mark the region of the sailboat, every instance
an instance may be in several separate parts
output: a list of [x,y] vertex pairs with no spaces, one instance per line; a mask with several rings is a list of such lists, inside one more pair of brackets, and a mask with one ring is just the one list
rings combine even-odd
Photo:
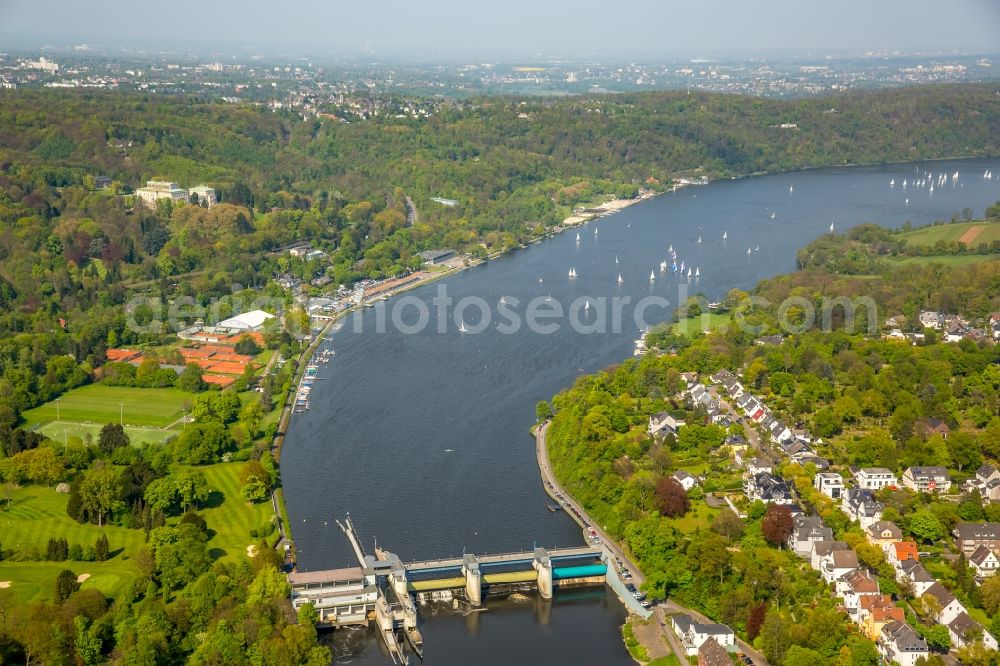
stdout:
[[673,249],[672,244],[670,244],[667,251],[672,253],[673,251]]
[[630,223],[627,223],[626,227],[627,229],[630,228]]
[[772,220],[776,218],[776,213],[773,211],[772,210],[770,217]]
[[468,331],[464,324],[464,321],[462,321],[458,330],[463,333],[467,333]]
[[728,235],[727,231],[724,231],[723,236],[722,234],[722,239],[725,240],[727,239]]
[[895,180],[893,179],[891,179],[890,183],[890,187],[895,187]]
[[548,294],[545,299],[545,302],[551,302],[552,299],[550,294]]
[[541,284],[543,283],[543,278],[541,277],[538,278],[538,283]]
[[598,230],[599,229],[595,228],[594,233],[595,236],[599,235],[598,234]]
[[581,241],[581,238],[579,232],[576,235],[576,241],[579,242]]
[[649,278],[650,282],[655,281],[655,275],[654,271],[651,270]]
[[501,304],[506,304],[506,301],[505,296],[501,296],[500,303]]
[[576,274],[575,268],[571,268],[568,273],[569,278],[573,278],[577,277],[577,272]]
[[700,277],[700,268],[696,267],[695,273],[695,277]]
[[746,253],[748,255],[750,255],[752,252],[752,250],[749,246]]
[[617,278],[617,282],[618,284],[622,284],[624,281],[620,273],[619,273]]
[[789,193],[793,193],[794,191],[794,187],[790,185],[789,189]]
[[907,181],[905,178],[902,183],[902,187],[905,189],[907,186]]
[[829,232],[832,233],[834,232],[834,223],[831,223],[829,227]]
[[619,264],[619,259],[617,255],[615,257],[615,261],[616,265]]
[[909,200],[910,199],[906,198],[904,204],[908,206],[909,202]]
[[682,259],[682,261],[680,265],[680,271],[683,273],[685,269],[685,263]]
[[933,193],[934,189],[934,183],[932,182],[929,188],[929,192]]
[[689,278],[693,277],[692,276],[692,272],[690,268],[688,268],[687,271],[686,277]]
[[590,307],[590,305],[589,301],[586,301],[585,304],[585,311],[589,311]]
[[702,237],[700,234],[697,240],[697,243],[701,244],[702,242]]
[[660,271],[662,272],[666,272],[667,268],[667,263],[665,260],[660,262]]
[[754,248],[754,252],[759,251],[759,245],[756,245]]

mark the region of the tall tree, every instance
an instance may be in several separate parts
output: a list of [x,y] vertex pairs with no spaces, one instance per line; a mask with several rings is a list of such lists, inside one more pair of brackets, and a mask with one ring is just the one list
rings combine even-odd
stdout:
[[676,518],[684,515],[690,507],[690,501],[683,487],[672,475],[661,478],[657,483],[655,493],[657,507],[662,515]]
[[793,529],[793,521],[791,511],[788,506],[775,504],[770,504],[767,508],[761,523],[762,534],[766,540],[775,545],[781,545],[785,543],[791,534]]

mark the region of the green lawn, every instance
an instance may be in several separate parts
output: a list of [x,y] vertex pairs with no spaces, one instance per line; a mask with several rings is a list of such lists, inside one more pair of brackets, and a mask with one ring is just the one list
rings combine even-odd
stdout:
[[241,498],[239,491],[239,473],[243,463],[223,463],[195,468],[205,473],[210,488],[215,492],[209,502],[210,507],[200,511],[210,529],[215,533],[209,543],[213,557],[225,557],[231,559],[237,559],[246,555],[248,546],[257,543],[258,539],[251,538],[249,534],[250,529],[264,525],[269,521],[272,515],[270,500],[251,506]]
[[[0,561],[0,582],[11,582],[9,590],[0,590],[0,594],[12,594],[19,603],[52,598],[55,578],[65,567],[79,574],[91,574],[81,587],[95,587],[111,597],[118,596],[138,571],[134,560],[145,544],[143,531],[113,526],[98,527],[94,525],[77,523],[66,514],[67,495],[57,493],[51,488],[26,486],[14,490],[9,509],[4,495],[0,495],[0,544],[6,552],[34,548],[43,555],[49,538],[66,538],[70,545],[92,546],[102,532],[107,536],[113,557],[105,562],[24,562]],[[204,473],[213,492],[206,506],[199,511],[208,524],[211,536],[208,546],[212,557],[234,561],[246,556],[248,546],[259,542],[249,535],[250,529],[268,523],[272,515],[270,501],[250,506],[239,496],[239,473],[242,463],[225,463],[195,468]]]
[[905,239],[908,245],[921,245],[932,246],[939,240],[947,242],[959,241],[963,235],[973,227],[984,227],[971,242],[972,247],[982,243],[990,244],[993,240],[1000,240],[1000,223],[979,221],[975,222],[935,225],[918,229],[914,231],[901,234],[901,238]]
[[996,261],[999,255],[960,254],[962,255],[949,255],[918,257],[909,257],[898,259],[893,259],[894,263],[901,264],[920,264],[939,263],[951,267],[965,266],[991,260]]
[[690,335],[705,330],[723,329],[730,324],[730,314],[725,314],[709,313],[695,317],[690,317],[679,321],[673,324],[671,328],[673,333]]
[[[77,437],[86,442],[86,435],[90,434],[92,443],[97,443],[103,424],[97,423],[88,424],[68,421],[51,421],[37,430],[57,442],[64,442],[64,435],[69,438]],[[166,430],[152,427],[125,426],[124,430],[129,437],[133,446],[140,446],[147,443],[156,444],[162,444],[171,438],[181,434],[179,429]]]
[[9,508],[4,494],[0,503],[0,543],[7,553],[23,549],[35,549],[43,555],[49,538],[66,538],[70,545],[78,544],[82,547],[93,546],[101,533],[107,536],[113,557],[105,562],[82,562],[76,561],[54,562],[12,562],[8,560],[0,562],[0,581],[9,581],[11,593],[21,603],[53,596],[55,578],[61,570],[67,568],[78,574],[90,574],[91,578],[84,582],[83,588],[94,587],[113,597],[120,593],[137,572],[134,560],[144,542],[143,532],[114,526],[98,527],[94,525],[78,523],[67,515],[65,509],[68,495],[56,493],[54,489],[33,486],[15,489]]
[[58,399],[58,406],[55,400],[23,413],[27,426],[31,427],[57,420],[99,424],[118,423],[121,414],[125,425],[163,427],[172,423],[182,416],[182,410],[194,399],[192,394],[173,388],[154,389],[106,386],[99,384],[91,384],[67,392]]

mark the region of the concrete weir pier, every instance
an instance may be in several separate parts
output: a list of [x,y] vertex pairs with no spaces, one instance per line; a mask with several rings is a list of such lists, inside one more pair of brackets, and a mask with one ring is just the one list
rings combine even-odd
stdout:
[[417,601],[463,599],[471,606],[478,608],[488,596],[536,589],[542,598],[551,599],[556,589],[605,584],[607,571],[606,553],[600,548],[585,547],[551,549],[535,548],[531,551],[479,556],[467,553],[457,558],[405,563],[395,554],[376,547],[374,555],[366,554],[349,517],[343,522],[336,522],[348,538],[360,566],[312,572],[290,573],[291,601],[296,610],[308,602],[318,611],[320,627],[334,627],[375,623],[394,663],[408,664],[410,651],[422,658],[423,642],[418,626]]

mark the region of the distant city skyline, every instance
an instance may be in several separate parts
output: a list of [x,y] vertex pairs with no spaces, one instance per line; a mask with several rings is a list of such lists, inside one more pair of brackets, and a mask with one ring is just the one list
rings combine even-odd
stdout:
[[875,2],[852,0],[821,4],[796,0],[761,0],[757,2],[702,1],[686,4],[639,0],[620,7],[605,1],[547,2],[515,0],[487,5],[460,0],[434,0],[347,5],[319,0],[301,0],[277,4],[260,0],[173,1],[166,21],[160,5],[97,0],[87,3],[65,0],[4,0],[0,5],[0,50],[35,45],[67,46],[85,42],[107,48],[123,46],[204,53],[214,50],[246,50],[260,55],[291,53],[327,56],[418,54],[426,59],[513,56],[697,57],[718,55],[859,53],[867,51],[957,51],[971,53],[1000,53],[1000,3],[990,0],[890,0]]

